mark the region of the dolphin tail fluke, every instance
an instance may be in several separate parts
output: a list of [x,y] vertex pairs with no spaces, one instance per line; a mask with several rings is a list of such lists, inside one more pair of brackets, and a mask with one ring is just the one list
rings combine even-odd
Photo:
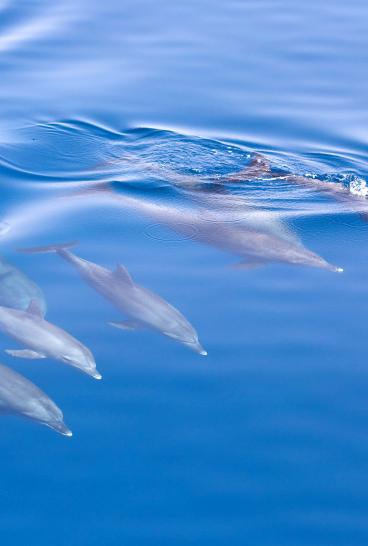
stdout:
[[31,254],[56,252],[57,253],[75,246],[78,244],[78,241],[74,241],[70,242],[44,246],[25,248],[18,248],[17,251],[20,252]]

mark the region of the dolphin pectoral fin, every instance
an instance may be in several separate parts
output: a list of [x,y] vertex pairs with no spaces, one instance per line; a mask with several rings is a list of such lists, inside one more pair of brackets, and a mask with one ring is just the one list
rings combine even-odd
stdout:
[[114,321],[109,322],[108,324],[116,328],[126,330],[132,330],[130,331],[136,330],[141,328],[140,324],[139,323],[135,321],[131,321],[127,320],[127,321],[114,322]]
[[43,318],[43,312],[40,305],[38,301],[34,299],[32,299],[27,309],[27,312],[36,316]]
[[24,358],[29,359],[42,359],[47,357],[43,354],[29,349],[25,349],[23,350],[5,350],[6,353],[14,357]]
[[116,278],[125,282],[129,284],[130,285],[134,285],[134,282],[131,276],[128,271],[123,265],[119,264],[118,264],[114,272],[113,273]]
[[241,269],[248,270],[263,266],[267,263],[261,260],[259,261],[254,260],[256,261],[247,261],[241,262],[234,264],[232,264],[232,268],[237,269]]

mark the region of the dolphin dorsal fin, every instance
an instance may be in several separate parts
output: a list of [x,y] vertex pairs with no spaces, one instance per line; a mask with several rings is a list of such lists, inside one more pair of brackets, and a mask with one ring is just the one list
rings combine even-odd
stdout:
[[121,280],[131,285],[135,285],[134,284],[133,280],[128,271],[123,265],[119,264],[118,264],[114,272],[114,276],[120,280]]
[[27,309],[27,312],[34,315],[39,317],[42,318],[43,316],[42,310],[38,301],[34,299],[32,299]]

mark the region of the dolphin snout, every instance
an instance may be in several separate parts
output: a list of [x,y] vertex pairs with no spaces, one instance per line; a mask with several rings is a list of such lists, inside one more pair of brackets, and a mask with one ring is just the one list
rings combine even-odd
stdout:
[[63,421],[56,421],[58,422],[53,422],[48,424],[49,427],[56,431],[65,436],[71,437],[73,434],[71,430],[67,427]]
[[345,270],[343,268],[335,265],[323,260],[320,264],[321,265],[317,265],[318,268],[318,266],[329,271],[337,273],[341,273]]
[[83,371],[88,375],[97,380],[101,380],[102,379],[102,375],[100,373],[96,368],[97,367],[91,367],[89,368],[84,368]]
[[202,346],[199,342],[200,341],[195,341],[191,342],[187,342],[186,345],[194,351],[199,354],[203,356],[207,356],[208,354],[208,353]]

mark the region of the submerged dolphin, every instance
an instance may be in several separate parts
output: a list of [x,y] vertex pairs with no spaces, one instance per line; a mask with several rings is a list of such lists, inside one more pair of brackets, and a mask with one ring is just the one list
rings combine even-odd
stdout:
[[119,193],[105,185],[88,191],[91,195],[94,191],[101,198],[106,198],[119,206],[138,212],[146,217],[167,227],[185,237],[220,249],[241,258],[240,267],[248,268],[269,263],[286,263],[294,265],[302,265],[320,268],[335,272],[341,272],[342,268],[332,265],[320,256],[304,247],[302,243],[294,236],[288,235],[286,231],[282,234],[279,225],[274,232],[271,221],[269,225],[266,219],[275,217],[271,213],[250,208],[244,209],[243,219],[239,221],[238,210],[234,216],[233,210],[209,207],[204,206],[198,207],[185,207],[177,208],[165,203],[156,203],[142,196],[136,197],[127,193]]
[[43,317],[46,312],[46,303],[44,295],[40,287],[17,268],[0,257],[0,306],[10,307],[17,309],[26,310],[29,306],[32,300],[37,301],[38,306]]
[[111,271],[87,260],[80,258],[67,249],[75,243],[60,245],[53,245],[20,250],[24,252],[31,253],[56,252],[75,267],[82,278],[93,288],[109,301],[121,312],[130,319],[122,322],[109,322],[113,326],[124,329],[133,330],[143,327],[152,329],[185,345],[201,355],[208,355],[200,344],[195,330],[185,317],[174,307],[158,295],[144,287],[134,282],[124,265],[118,265],[115,271]]
[[90,350],[76,339],[62,329],[48,322],[44,319],[36,301],[32,301],[27,311],[16,310],[5,307],[0,307],[0,330],[28,348],[20,350],[5,350],[10,356],[33,359],[50,358],[57,360],[77,368],[83,372],[97,379],[101,379],[101,376],[97,370],[94,358]]
[[60,433],[66,436],[72,436],[72,432],[68,428],[63,421],[63,415],[61,411],[49,397],[35,385],[21,375],[13,371],[0,363],[0,414],[10,414],[19,415],[26,418],[47,426]]

